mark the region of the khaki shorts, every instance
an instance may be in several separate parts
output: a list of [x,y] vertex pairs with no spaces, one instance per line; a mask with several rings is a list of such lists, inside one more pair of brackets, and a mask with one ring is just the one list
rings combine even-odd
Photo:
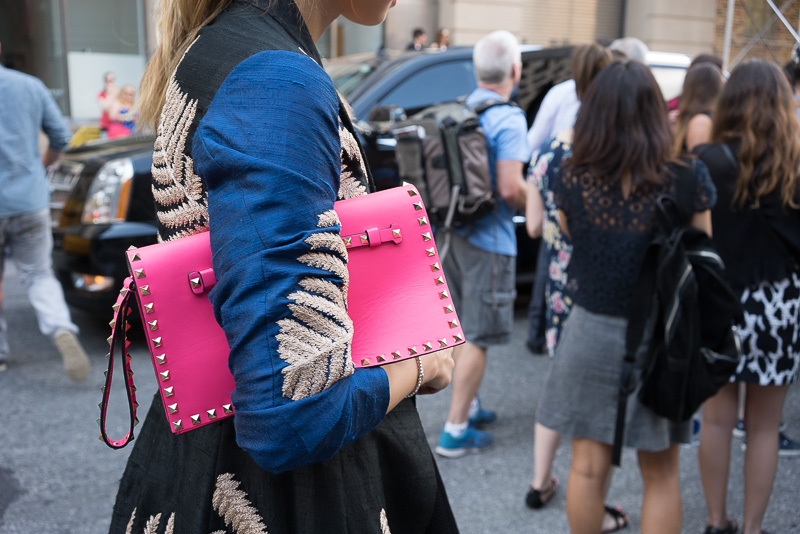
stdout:
[[[513,326],[514,302],[516,297],[515,280],[516,257],[492,253],[476,247],[458,234],[451,232],[449,251],[443,263],[443,268],[447,282],[466,340],[480,347],[510,343]],[[442,240],[444,236],[438,235],[437,244]]]

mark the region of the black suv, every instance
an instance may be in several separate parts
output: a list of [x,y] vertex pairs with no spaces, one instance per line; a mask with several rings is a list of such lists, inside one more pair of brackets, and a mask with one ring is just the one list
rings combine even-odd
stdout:
[[[68,151],[49,175],[54,226],[54,268],[70,304],[81,308],[106,310],[113,302],[127,272],[124,252],[129,246],[144,247],[156,241],[155,216],[151,190],[152,135],[114,141],[90,143]],[[476,86],[472,60],[472,48],[450,48],[445,52],[416,52],[400,54],[369,54],[349,56],[328,61],[325,66],[340,92],[351,105],[364,141],[368,158],[379,189],[400,185],[394,154],[394,140],[389,133],[392,111],[400,108],[410,115],[434,103],[454,100],[471,92]],[[545,49],[523,46],[523,77],[514,99],[526,111],[530,124],[548,88],[570,77],[570,48]],[[525,236],[520,224],[518,269],[522,283],[532,280],[536,243]]]

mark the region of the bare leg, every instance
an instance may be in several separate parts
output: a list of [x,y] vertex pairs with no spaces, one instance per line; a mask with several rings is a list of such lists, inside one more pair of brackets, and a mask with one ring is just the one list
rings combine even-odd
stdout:
[[470,404],[477,393],[486,367],[486,349],[467,342],[455,348],[454,355],[455,365],[451,385],[452,395],[450,408],[448,416],[448,422],[457,424],[467,422]]
[[708,524],[721,529],[726,527],[729,521],[726,510],[726,493],[730,466],[732,431],[736,421],[737,411],[738,384],[729,382],[716,395],[707,400],[704,406],[704,419],[701,428],[701,440],[698,450],[699,469],[708,510]]
[[681,528],[682,508],[679,481],[679,444],[673,444],[668,449],[661,451],[638,451],[639,465],[643,480],[644,490],[641,518],[641,533],[646,534],[658,533],[667,534],[680,534]]
[[596,534],[601,531],[603,521],[605,493],[611,472],[612,447],[589,439],[574,438],[572,442],[572,460],[567,488],[566,508],[571,534]]
[[784,402],[789,386],[761,386],[747,383],[747,392],[745,404],[745,426],[747,438],[747,445],[744,462],[744,515],[743,534],[761,533],[761,524],[769,501],[776,472],[778,459],[778,431]]
[[552,477],[552,466],[561,438],[561,434],[538,423],[535,424],[534,446],[534,474],[532,484],[533,489],[544,490],[550,488]]

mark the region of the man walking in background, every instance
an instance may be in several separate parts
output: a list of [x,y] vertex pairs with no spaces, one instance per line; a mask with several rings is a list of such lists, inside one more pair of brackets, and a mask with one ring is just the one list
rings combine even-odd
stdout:
[[[52,271],[52,240],[48,185],[46,181],[45,168],[56,162],[69,142],[71,134],[64,123],[60,110],[45,85],[34,77],[4,68],[0,63],[0,93],[2,100],[0,107],[0,280],[2,277],[6,250],[19,271],[21,281],[34,308],[41,332],[52,338],[63,359],[65,371],[69,378],[75,381],[85,380],[89,371],[89,360],[76,336],[78,329],[71,319],[61,288]],[[0,307],[0,371],[7,369],[8,346],[7,325]],[[40,129],[49,138],[49,147],[42,157],[38,147]]]
[[[475,428],[495,421],[495,413],[480,408],[477,394],[486,366],[487,346],[509,343],[511,339],[515,291],[515,268],[517,249],[513,216],[516,210],[524,209],[526,196],[523,168],[532,155],[527,140],[527,126],[525,112],[513,105],[497,105],[480,114],[480,122],[486,136],[492,180],[498,203],[494,210],[468,227],[457,228],[452,232],[449,253],[442,263],[451,295],[458,311],[467,343],[455,348],[455,366],[451,384],[452,398],[448,417],[435,451],[440,455],[453,458],[485,449],[492,443],[492,435]],[[472,56],[479,87],[467,97],[466,104],[471,107],[490,101],[507,102],[520,80],[522,67],[520,48],[516,36],[506,31],[496,31],[484,37],[475,46]]]

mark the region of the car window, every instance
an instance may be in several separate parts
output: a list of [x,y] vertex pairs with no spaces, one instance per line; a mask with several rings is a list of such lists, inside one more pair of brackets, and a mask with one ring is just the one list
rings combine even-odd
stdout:
[[331,77],[338,92],[346,97],[366,79],[375,69],[375,65],[369,62],[357,61],[351,62],[342,62],[329,64],[324,67]]
[[651,70],[660,87],[665,100],[668,101],[680,95],[682,91],[683,84],[686,73],[686,68],[667,66],[651,65]]
[[454,100],[471,92],[476,86],[475,76],[472,61],[468,59],[463,61],[452,61],[428,67],[415,73],[395,87],[377,103],[381,106],[398,106],[408,110],[423,108],[435,103]]

